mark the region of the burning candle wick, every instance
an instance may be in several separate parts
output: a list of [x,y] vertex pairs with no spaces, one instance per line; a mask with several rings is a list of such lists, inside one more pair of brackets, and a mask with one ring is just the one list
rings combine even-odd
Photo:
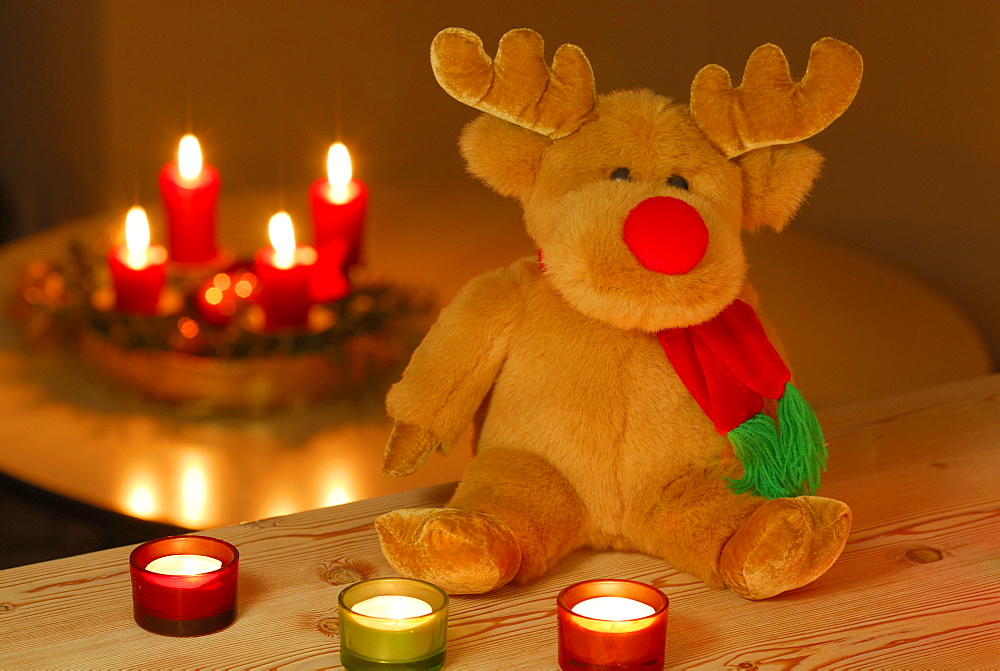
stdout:
[[631,599],[620,597],[597,597],[582,601],[572,608],[572,612],[589,618],[610,621],[622,621],[633,620],[650,616],[655,613],[655,609],[647,604]]
[[193,576],[217,570],[222,567],[222,562],[218,559],[201,555],[179,554],[163,556],[153,560],[146,565],[145,569],[150,572],[167,575],[184,576]]
[[372,597],[350,607],[353,612],[363,615],[386,619],[406,619],[426,615],[432,613],[432,608],[427,602],[413,597],[392,595]]

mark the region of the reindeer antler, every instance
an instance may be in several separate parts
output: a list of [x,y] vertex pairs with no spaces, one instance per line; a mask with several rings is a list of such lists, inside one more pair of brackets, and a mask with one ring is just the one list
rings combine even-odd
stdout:
[[461,102],[488,113],[554,139],[565,137],[574,132],[590,118],[596,99],[593,71],[582,49],[572,44],[562,44],[554,55],[551,68],[545,64],[543,40],[539,34],[529,29],[518,29],[507,32],[500,40],[496,58],[491,60],[485,53],[481,39],[474,33],[460,28],[448,28],[437,34],[431,46],[432,67],[437,80],[444,90]]
[[733,89],[729,73],[719,65],[708,65],[698,72],[692,84],[690,106],[693,119],[713,144],[731,158],[758,147],[799,142],[822,131],[849,107],[859,87],[863,69],[861,56],[853,47],[841,41],[827,37],[812,44],[806,73],[800,82],[793,82],[787,60],[779,47],[769,43],[757,48],[748,59],[740,87]]

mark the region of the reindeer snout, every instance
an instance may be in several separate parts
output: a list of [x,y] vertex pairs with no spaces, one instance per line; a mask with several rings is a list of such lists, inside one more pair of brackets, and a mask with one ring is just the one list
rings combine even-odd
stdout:
[[686,202],[672,197],[658,196],[644,200],[631,210],[625,221],[623,234],[625,243],[643,267],[656,272],[673,275],[686,273],[696,266],[703,257],[708,246],[708,230],[697,210]]

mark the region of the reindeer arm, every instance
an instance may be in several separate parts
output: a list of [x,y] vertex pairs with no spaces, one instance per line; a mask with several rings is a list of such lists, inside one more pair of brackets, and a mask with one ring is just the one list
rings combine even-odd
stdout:
[[434,450],[439,449],[447,453],[469,424],[497,376],[509,350],[512,335],[520,319],[523,304],[522,295],[527,276],[518,264],[485,274],[469,282],[450,305],[443,309],[438,319],[414,354],[401,380],[393,386],[387,397],[387,411],[397,423],[384,453],[383,472],[393,476],[408,474],[420,468]]

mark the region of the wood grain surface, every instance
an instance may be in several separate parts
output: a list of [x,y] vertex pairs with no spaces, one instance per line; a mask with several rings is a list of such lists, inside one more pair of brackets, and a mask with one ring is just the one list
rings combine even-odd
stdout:
[[[714,591],[657,559],[621,553],[576,552],[542,579],[524,588],[507,587],[487,596],[452,598],[446,669],[556,669],[555,597],[562,588],[577,580],[602,577],[630,578],[658,586],[671,598],[666,656],[667,668],[746,669],[963,669],[1000,667],[1000,376],[990,376],[872,402],[835,408],[822,413],[832,456],[822,494],[846,500],[854,510],[854,527],[844,555],[823,577],[806,587],[764,602],[747,602],[729,591]],[[145,632],[132,622],[127,547],[0,571],[0,668],[327,668],[339,666],[336,597],[341,587],[360,578],[393,575],[379,550],[371,522],[376,515],[394,508],[441,505],[451,493],[449,484],[369,500],[211,530],[210,534],[238,545],[242,555],[238,620],[225,631],[194,639],[165,638]]]

